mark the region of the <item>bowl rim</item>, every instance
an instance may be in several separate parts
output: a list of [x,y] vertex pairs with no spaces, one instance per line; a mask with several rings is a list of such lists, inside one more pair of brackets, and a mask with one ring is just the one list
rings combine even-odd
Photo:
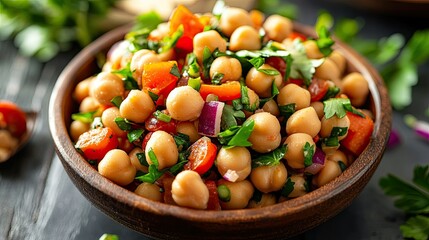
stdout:
[[[100,191],[116,199],[122,204],[158,215],[170,216],[185,220],[204,222],[221,222],[225,224],[236,222],[251,222],[257,219],[279,218],[298,213],[309,207],[313,207],[324,201],[337,195],[355,183],[372,168],[376,168],[380,161],[388,140],[391,126],[391,106],[383,80],[374,68],[362,56],[336,38],[336,46],[346,55],[347,63],[352,60],[360,66],[354,66],[368,79],[371,94],[375,102],[376,119],[373,135],[366,149],[340,176],[327,184],[300,197],[260,209],[223,210],[222,211],[198,210],[156,202],[142,197],[118,185],[103,177],[76,151],[68,133],[68,129],[65,125],[66,121],[60,109],[64,109],[66,103],[63,97],[70,81],[77,83],[73,73],[78,71],[82,66],[81,64],[92,58],[109,43],[109,47],[122,38],[130,28],[128,24],[106,33],[86,47],[74,57],[61,73],[53,89],[49,104],[49,124],[51,133],[57,152],[79,177]],[[315,35],[312,27],[294,22],[294,27],[306,35]],[[331,189],[328,194],[323,190]],[[352,168],[357,173],[352,175]],[[374,152],[378,156],[373,156]]]

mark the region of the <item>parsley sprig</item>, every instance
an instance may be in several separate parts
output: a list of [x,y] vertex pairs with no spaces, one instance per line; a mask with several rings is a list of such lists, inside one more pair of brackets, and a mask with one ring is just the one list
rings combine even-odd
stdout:
[[425,166],[416,166],[414,169],[414,173],[412,183],[407,182],[392,174],[390,174],[380,179],[379,183],[386,195],[394,197],[395,199],[394,203],[396,207],[402,210],[406,213],[412,215],[405,224],[401,225],[400,229],[404,237],[409,238],[413,238],[419,240],[424,240],[428,239],[429,233],[429,165]]

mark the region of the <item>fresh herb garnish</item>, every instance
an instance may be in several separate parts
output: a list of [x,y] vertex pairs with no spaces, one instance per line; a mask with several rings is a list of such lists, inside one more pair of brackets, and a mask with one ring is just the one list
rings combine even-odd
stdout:
[[211,65],[215,58],[211,51],[210,50],[206,45],[203,50],[203,57],[202,62],[203,68],[202,66],[203,75],[205,79],[209,79],[210,78],[210,74],[209,73]]
[[124,83],[124,88],[127,90],[139,89],[138,83],[137,82],[132,75],[133,72],[132,72],[130,68],[130,64],[127,64],[125,68],[119,70],[115,70],[111,72],[113,73],[121,75],[122,75],[122,79]]
[[381,178],[379,183],[385,194],[397,198],[394,202],[396,207],[411,215],[405,224],[401,225],[400,229],[403,236],[407,238],[422,239],[426,239],[429,235],[429,218],[427,215],[429,212],[429,165],[425,166],[415,166],[412,183],[409,183],[391,174]]
[[120,108],[120,106],[123,100],[121,96],[118,96],[114,97],[111,101],[111,102],[115,107]]
[[345,171],[347,167],[342,161],[339,161],[337,162],[341,170],[341,172],[344,172]]
[[290,177],[287,180],[287,181],[283,187],[282,186],[281,192],[280,192],[283,197],[288,197],[291,192],[292,194],[292,192],[294,189],[295,181],[294,183]]
[[333,20],[332,16],[328,13],[326,12],[322,12],[318,17],[315,27],[316,31],[318,35],[318,39],[316,39],[316,43],[320,51],[325,57],[329,56],[332,52],[333,51],[332,46],[334,45],[335,41],[331,38],[329,30],[333,25]]
[[125,118],[120,117],[116,117],[114,120],[117,125],[120,129],[124,131],[128,131],[132,130],[132,124],[134,124]]
[[280,115],[285,117],[288,118],[295,112],[295,106],[296,104],[294,103],[290,103],[292,104],[283,105],[279,106]]
[[182,77],[181,76],[181,75],[178,67],[175,63],[170,70],[170,74],[178,78]]
[[130,143],[132,143],[137,140],[143,135],[144,131],[143,129],[134,129],[136,130],[132,130],[127,133],[127,137]]
[[307,141],[303,148],[304,162],[305,167],[307,167],[313,164],[313,157],[315,150],[315,145],[312,145],[308,142]]
[[344,98],[332,98],[324,101],[323,100],[325,117],[327,120],[335,115],[339,118],[344,118],[342,117],[346,116],[346,111],[356,114],[364,118],[366,116],[359,111],[354,108],[351,104],[350,99]]
[[180,133],[178,133],[174,135],[173,136],[174,139],[179,152],[181,152],[188,149],[190,145],[190,137],[188,135],[178,132]]
[[137,158],[142,166],[144,166],[148,167],[149,165],[149,164],[146,159],[146,156],[144,152],[141,152],[136,154]]
[[216,72],[216,74],[215,72],[211,80],[211,83],[215,85],[220,85],[222,81],[223,77],[224,79],[224,75],[225,74],[221,73]]
[[71,115],[72,120],[79,121],[83,123],[92,123],[94,119],[94,114],[97,112],[95,111],[90,111],[92,112],[80,113],[75,113]]
[[158,171],[159,164],[158,160],[152,148],[150,148],[148,152],[148,156],[151,162],[151,164],[149,164],[148,171],[149,172],[144,175],[136,177],[137,180],[144,182],[152,183],[152,184],[163,175],[166,170],[165,169],[161,171],[159,169]]
[[306,54],[306,51],[303,44],[299,39],[294,39],[292,46],[289,50],[291,55],[293,59],[290,71],[290,77],[297,79],[303,79],[306,86],[310,86],[312,78],[315,72],[316,67],[319,67],[323,63],[324,59],[309,59]]
[[287,150],[287,146],[286,145],[282,145],[276,149],[266,154],[263,154],[253,159],[252,160],[252,168],[255,168],[261,166],[273,166],[279,164],[280,162],[283,158]]
[[254,121],[253,119],[249,119],[244,122],[242,126],[234,126],[218,134],[218,139],[221,144],[225,145],[225,147],[232,147],[237,146],[248,147],[252,145],[248,140],[248,139],[252,132],[254,127]]
[[159,110],[156,110],[153,114],[155,117],[157,119],[164,122],[169,123],[171,120],[171,116]]
[[170,36],[165,36],[161,43],[162,47],[157,51],[161,53],[162,53],[167,51],[174,47],[177,43],[180,38],[183,34],[184,33],[184,29],[183,25],[180,25],[174,33]]

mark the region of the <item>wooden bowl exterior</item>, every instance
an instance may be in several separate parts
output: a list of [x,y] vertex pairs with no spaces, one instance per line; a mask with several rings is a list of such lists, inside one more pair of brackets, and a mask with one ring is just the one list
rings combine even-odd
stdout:
[[[80,52],[69,64],[58,79],[51,98],[49,109],[50,130],[56,147],[57,153],[67,173],[81,193],[98,208],[117,221],[141,233],[155,238],[170,239],[271,239],[282,237],[290,237],[311,229],[334,216],[351,204],[352,200],[357,196],[368,182],[379,164],[389,136],[391,124],[391,108],[387,92],[382,79],[371,65],[354,51],[340,42],[336,42],[336,47],[343,53],[348,60],[349,70],[359,71],[368,79],[371,93],[371,104],[376,117],[374,134],[367,148],[344,173],[328,184],[304,196],[271,206],[259,209],[230,210],[218,211],[205,211],[189,209],[156,202],[143,198],[113,183],[99,174],[75,149],[68,133],[71,113],[77,109],[72,99],[72,91],[78,82],[96,73],[98,69],[95,63],[97,54],[106,52],[116,42],[122,39],[125,33],[130,29],[128,25],[108,33],[100,38]],[[312,28],[296,24],[296,30],[307,35],[314,35]]]

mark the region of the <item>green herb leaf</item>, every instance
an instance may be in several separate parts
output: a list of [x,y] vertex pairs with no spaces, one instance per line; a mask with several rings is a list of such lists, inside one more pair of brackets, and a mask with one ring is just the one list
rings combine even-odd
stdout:
[[294,103],[290,103],[292,104],[283,105],[279,106],[280,115],[285,117],[288,118],[295,112],[295,106],[296,104]]
[[142,29],[146,29],[149,31],[151,31],[157,28],[158,25],[163,22],[163,20],[159,14],[155,11],[149,11],[149,12],[142,14],[138,15],[136,20],[137,20],[134,26],[133,27],[134,30]]
[[152,163],[150,164],[148,169],[148,173],[144,175],[136,177],[137,180],[144,182],[152,183],[152,184],[162,176],[166,170],[167,169],[161,170],[163,171],[158,170],[159,164],[158,160],[152,148],[150,148],[148,152],[148,156]]
[[141,152],[136,154],[137,158],[142,166],[144,166],[148,167],[149,165],[149,164],[146,159],[146,156],[144,152]]
[[214,73],[212,80],[211,78],[211,83],[215,85],[220,85],[222,81],[223,77],[224,79],[224,74],[222,73],[215,72],[217,73]]
[[318,35],[318,40],[317,38],[316,43],[320,51],[325,57],[330,55],[333,50],[332,49],[333,44],[334,45],[335,41],[331,38],[329,30],[333,25],[333,20],[332,16],[328,13],[326,12],[322,12],[319,16],[315,26],[316,31]]
[[132,143],[137,140],[143,135],[144,131],[143,129],[135,129],[137,130],[132,130],[127,133],[127,137],[130,143]]
[[335,137],[344,136],[346,133],[347,135],[348,127],[333,127],[330,134],[331,137]]
[[129,47],[129,51],[134,52],[143,49],[155,50],[157,53],[160,46],[160,43],[156,41],[149,40],[148,38],[151,31],[152,30],[145,28],[143,28],[138,30],[130,32],[126,34],[125,39],[130,43]]
[[250,58],[252,59],[248,60],[250,64],[251,63],[256,69],[260,68],[265,62],[265,59],[261,57],[253,57],[255,58]]
[[290,177],[287,180],[287,181],[283,187],[282,186],[281,193],[280,191],[281,196],[286,197],[288,197],[291,192],[292,194],[292,192],[294,189],[295,181],[294,183]]
[[75,113],[71,115],[72,120],[79,121],[83,123],[92,123],[94,119],[94,114],[97,112],[95,111],[91,111],[93,112],[79,113]]
[[342,98],[332,98],[324,101],[323,100],[325,117],[327,120],[335,115],[339,118],[344,118],[342,117],[346,116],[346,111],[348,111],[358,115],[362,117],[366,117],[361,113],[362,112],[355,110],[351,104],[350,99]]
[[391,102],[394,108],[400,110],[412,103],[412,86],[416,85],[418,81],[418,70],[416,65],[410,62],[399,65],[392,65],[382,70],[381,73],[386,84],[388,89]]
[[391,174],[389,174],[385,177],[381,178],[379,183],[386,195],[392,196],[396,198],[395,202],[395,206],[399,208],[408,213],[420,213],[425,214],[429,213],[429,193],[425,192],[414,186]]
[[180,133],[178,133],[174,135],[173,136],[174,139],[179,152],[181,152],[188,149],[190,145],[190,137],[188,135],[178,132]]
[[333,87],[329,87],[327,92],[323,98],[322,100],[325,100],[336,97],[337,95],[340,91],[340,89],[336,86],[331,86]]
[[254,120],[252,119],[249,120],[246,120],[237,132],[231,139],[228,143],[228,146],[238,146],[247,147],[252,146],[252,142],[251,144],[248,140],[253,130],[254,126]]
[[345,171],[347,167],[342,161],[339,161],[337,162],[341,170],[341,172],[344,172]]
[[123,78],[122,79],[124,83],[124,88],[127,90],[139,89],[138,83],[137,82],[132,75],[132,71],[130,69],[130,64],[126,64],[128,65],[124,68],[119,70],[115,70],[111,72],[113,73],[121,75],[122,75]]
[[315,72],[316,67],[320,66],[323,63],[324,59],[309,59],[306,54],[306,51],[302,43],[299,39],[295,39],[293,43],[289,50],[293,60],[290,73],[290,77],[297,79],[303,79],[305,83],[308,87],[311,83],[312,78]]
[[108,234],[106,233],[102,235],[99,239],[100,240],[119,240],[119,236],[114,234]]
[[114,120],[117,125],[121,130],[128,131],[132,130],[132,125],[127,119],[120,117],[116,117]]
[[180,78],[181,76],[178,66],[175,64],[174,64],[171,69],[170,72],[170,74],[176,77]]
[[159,110],[156,110],[153,114],[158,120],[168,123],[171,121],[171,116],[166,114]]
[[198,91],[199,91],[199,90],[201,86],[201,81],[200,77],[196,78],[189,78],[188,81],[188,86],[189,86],[193,88]]
[[225,105],[222,111],[221,120],[221,128],[222,130],[226,130],[232,127],[237,126],[237,122],[234,115],[234,110],[232,106],[230,105],[225,104]]
[[274,150],[266,154],[263,154],[253,159],[252,160],[252,168],[255,168],[261,166],[273,166],[279,164],[279,163],[283,158],[287,150],[287,146],[285,145],[281,145],[281,146]]
[[115,107],[119,108],[123,100],[121,96],[118,96],[114,97],[111,101],[111,102]]
[[256,70],[270,76],[275,76],[281,74],[275,69],[263,69],[259,68]]
[[429,236],[429,217],[421,215],[417,215],[417,216],[409,218],[406,223],[400,226],[401,234],[402,232],[403,237],[407,238],[411,238],[417,240],[427,240]]
[[315,150],[315,145],[312,145],[308,142],[307,141],[303,148],[304,162],[305,167],[307,167],[313,164],[313,157]]
[[210,75],[209,73],[211,65],[215,58],[208,47],[206,45],[203,50],[203,57],[202,61],[203,67],[203,75],[205,79],[209,79]]
[[161,43],[162,46],[160,50],[161,53],[165,52],[173,48],[177,43],[180,38],[184,33],[184,29],[183,25],[180,25],[174,33],[170,36],[165,36]]
[[414,169],[413,183],[425,190],[429,192],[429,165],[427,166],[416,166]]

